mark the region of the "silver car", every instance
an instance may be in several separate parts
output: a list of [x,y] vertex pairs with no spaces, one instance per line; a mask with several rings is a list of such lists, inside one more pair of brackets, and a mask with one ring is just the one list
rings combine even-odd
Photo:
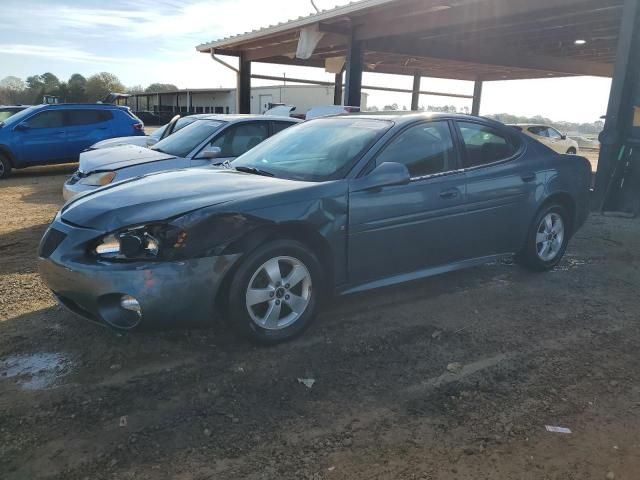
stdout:
[[211,115],[199,115],[194,122],[175,133],[161,140],[149,148],[133,145],[122,145],[110,148],[85,151],[80,155],[79,168],[63,185],[63,195],[66,201],[79,194],[121,181],[160,171],[221,164],[234,159],[257,145],[269,137],[301,121],[293,118],[256,115]]

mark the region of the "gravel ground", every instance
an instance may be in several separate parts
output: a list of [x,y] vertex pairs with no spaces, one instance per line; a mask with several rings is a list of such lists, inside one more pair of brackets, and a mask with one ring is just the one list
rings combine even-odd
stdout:
[[[61,183],[73,166],[22,171],[0,185],[0,390],[0,478],[5,479],[303,479],[555,479],[560,480],[637,479],[640,468],[640,373],[638,366],[640,331],[638,322],[640,222],[594,215],[572,241],[565,259],[554,272],[532,275],[507,261],[409,284],[333,300],[302,339],[272,348],[256,348],[220,329],[120,335],[57,308],[35,272],[35,252],[38,240],[61,203]],[[546,432],[545,425],[570,428],[571,434]],[[310,389],[297,379],[315,379]]]

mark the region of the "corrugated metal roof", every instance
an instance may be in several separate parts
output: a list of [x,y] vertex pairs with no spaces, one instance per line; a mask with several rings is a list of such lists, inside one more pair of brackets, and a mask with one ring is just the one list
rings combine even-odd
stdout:
[[349,4],[325,10],[312,14],[276,24],[263,28],[198,45],[196,48],[199,52],[208,52],[212,49],[226,47],[239,42],[249,41],[258,38],[301,28],[319,22],[331,20],[369,9],[401,1],[402,0],[362,0],[350,2]]

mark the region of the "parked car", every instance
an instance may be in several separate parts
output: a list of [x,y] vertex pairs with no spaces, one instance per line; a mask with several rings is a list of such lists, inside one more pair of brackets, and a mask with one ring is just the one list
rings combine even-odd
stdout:
[[575,141],[580,149],[595,150],[600,149],[600,143],[597,138],[590,138],[583,136],[572,136],[571,139]]
[[124,329],[207,322],[219,306],[236,329],[258,342],[273,343],[292,338],[308,326],[326,293],[346,294],[395,284],[491,261],[505,254],[517,254],[517,259],[531,270],[549,270],[560,262],[570,238],[586,220],[591,167],[583,157],[569,156],[562,162],[545,146],[512,129],[491,120],[452,114],[415,114],[403,116],[363,115],[318,118],[289,128],[236,159],[227,168],[189,169],[166,172],[118,183],[72,200],[58,213],[39,246],[39,267],[41,276],[62,304],[78,314]]
[[0,123],[4,122],[7,119],[13,115],[29,107],[27,106],[22,106],[19,105],[15,106],[0,106]]
[[63,197],[68,200],[79,194],[119,181],[165,170],[206,166],[231,160],[244,153],[272,135],[300,121],[292,118],[267,117],[260,115],[226,115],[206,114],[197,116],[194,122],[172,135],[160,141],[149,149],[132,145],[127,145],[106,149],[82,152],[78,170],[63,185]]
[[518,124],[510,126],[539,141],[558,153],[563,154],[579,154],[579,147],[576,141],[559,132],[559,131],[552,127],[544,125]]
[[144,124],[126,107],[101,104],[46,104],[27,108],[13,115],[0,124],[0,179],[8,177],[13,168],[23,168],[38,165],[64,163],[78,161],[79,154],[88,147],[103,139],[130,135],[144,135]]
[[189,125],[204,115],[195,115],[191,116],[183,117],[176,116],[175,121],[172,121],[158,128],[149,135],[141,136],[129,136],[119,137],[103,140],[89,147],[87,150],[96,150],[106,148],[110,148],[123,145],[132,145],[144,147],[150,147],[156,144],[157,142],[170,134],[174,133]]

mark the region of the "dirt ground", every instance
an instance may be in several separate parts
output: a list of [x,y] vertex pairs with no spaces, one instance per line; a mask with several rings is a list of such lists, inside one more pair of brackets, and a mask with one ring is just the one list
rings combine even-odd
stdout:
[[[257,348],[219,329],[122,335],[79,318],[56,306],[35,271],[35,252],[39,238],[61,204],[61,183],[70,166],[18,172],[0,188],[0,479],[40,479],[346,479],[575,480],[640,478],[640,326],[638,319],[640,272],[640,222],[593,215],[570,245],[566,258],[555,271],[544,274],[531,274],[507,261],[373,292],[335,299],[302,338],[273,348]],[[570,428],[571,434],[546,432],[545,425]],[[310,389],[297,379],[315,379]]]

